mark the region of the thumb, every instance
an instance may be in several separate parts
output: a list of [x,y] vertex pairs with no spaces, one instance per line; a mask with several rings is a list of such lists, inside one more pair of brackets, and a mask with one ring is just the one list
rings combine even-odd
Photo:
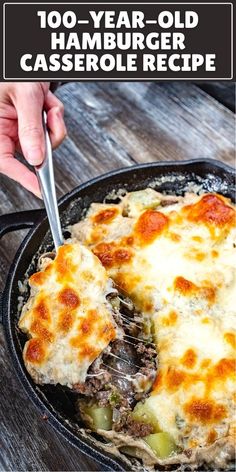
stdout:
[[42,122],[42,112],[44,100],[44,95],[40,88],[32,94],[28,91],[18,96],[15,104],[18,117],[18,134],[19,140],[24,157],[33,166],[41,164],[43,162],[45,153],[45,140]]

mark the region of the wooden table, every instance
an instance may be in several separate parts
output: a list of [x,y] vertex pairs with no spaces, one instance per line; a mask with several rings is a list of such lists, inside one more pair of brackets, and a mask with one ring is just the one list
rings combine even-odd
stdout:
[[[82,182],[110,170],[143,162],[200,158],[214,158],[234,165],[234,126],[233,116],[234,84],[223,84],[206,83],[199,86],[192,83],[96,83],[68,83],[59,88],[57,95],[65,104],[65,119],[68,130],[68,137],[55,154],[56,179],[58,195],[61,196]],[[93,461],[82,455],[53,430],[39,415],[22,389],[9,360],[1,329],[0,336],[0,405],[1,409],[0,444],[0,471],[75,471],[102,470]],[[38,208],[40,201],[7,178],[1,176],[0,197],[0,208],[2,214],[19,210]],[[0,281],[2,290],[10,263],[26,231],[5,235],[1,242],[0,253]]]

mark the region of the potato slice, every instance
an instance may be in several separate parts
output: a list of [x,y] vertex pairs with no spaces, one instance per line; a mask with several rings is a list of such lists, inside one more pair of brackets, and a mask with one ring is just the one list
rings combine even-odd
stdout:
[[156,191],[150,188],[144,189],[146,190],[135,191],[128,194],[124,199],[124,213],[131,217],[137,216],[142,211],[146,209],[154,209],[160,205],[160,200],[159,196]]
[[144,438],[144,440],[150,447],[153,451],[159,458],[163,459],[171,455],[171,454],[177,450],[177,447],[172,437],[166,432],[158,432],[160,433],[151,434]]
[[140,403],[137,403],[132,413],[131,414],[133,420],[144,423],[149,424],[153,427],[153,432],[159,432],[160,430],[159,426],[158,421],[156,418],[155,413],[146,403],[138,402]]
[[88,426],[95,431],[99,429],[102,429],[108,431],[112,429],[112,409],[109,407],[100,407],[96,405],[89,406],[87,405],[83,405],[83,417]]

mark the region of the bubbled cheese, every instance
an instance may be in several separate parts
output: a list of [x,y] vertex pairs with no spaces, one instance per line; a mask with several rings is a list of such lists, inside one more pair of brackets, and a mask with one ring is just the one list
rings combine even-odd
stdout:
[[19,322],[19,328],[26,333],[30,338],[25,345],[23,354],[26,367],[33,379],[38,383],[54,383],[73,387],[76,383],[85,381],[88,369],[91,364],[116,336],[116,327],[113,319],[110,305],[106,302],[106,296],[111,289],[111,283],[105,270],[98,259],[87,249],[78,243],[60,246],[55,259],[49,262],[43,270],[32,275],[29,280],[31,288],[31,297],[23,309]]
[[[142,192],[134,197],[129,193],[119,205],[92,205],[86,219],[72,228],[72,236],[80,239],[99,257],[109,275],[123,292],[132,298],[135,304],[152,323],[159,359],[159,371],[150,396],[146,401],[155,414],[161,429],[171,434],[177,444],[184,448],[209,445],[217,439],[231,435],[233,430],[235,406],[235,342],[236,300],[235,273],[236,261],[235,238],[235,210],[230,201],[220,195],[212,194],[199,195],[190,194],[183,197],[166,197],[152,191],[143,193],[144,202],[142,206]],[[112,219],[102,217],[107,209],[113,214]]]

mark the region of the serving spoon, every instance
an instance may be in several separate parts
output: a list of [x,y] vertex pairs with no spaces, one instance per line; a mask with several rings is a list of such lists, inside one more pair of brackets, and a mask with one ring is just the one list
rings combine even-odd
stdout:
[[40,188],[45,206],[54,244],[56,250],[57,252],[58,247],[64,244],[63,236],[61,226],[57,202],[55,186],[53,163],[52,152],[52,148],[50,139],[47,127],[47,115],[45,111],[43,113],[43,126],[45,138],[45,157],[43,163],[35,167],[36,174],[38,179]]

